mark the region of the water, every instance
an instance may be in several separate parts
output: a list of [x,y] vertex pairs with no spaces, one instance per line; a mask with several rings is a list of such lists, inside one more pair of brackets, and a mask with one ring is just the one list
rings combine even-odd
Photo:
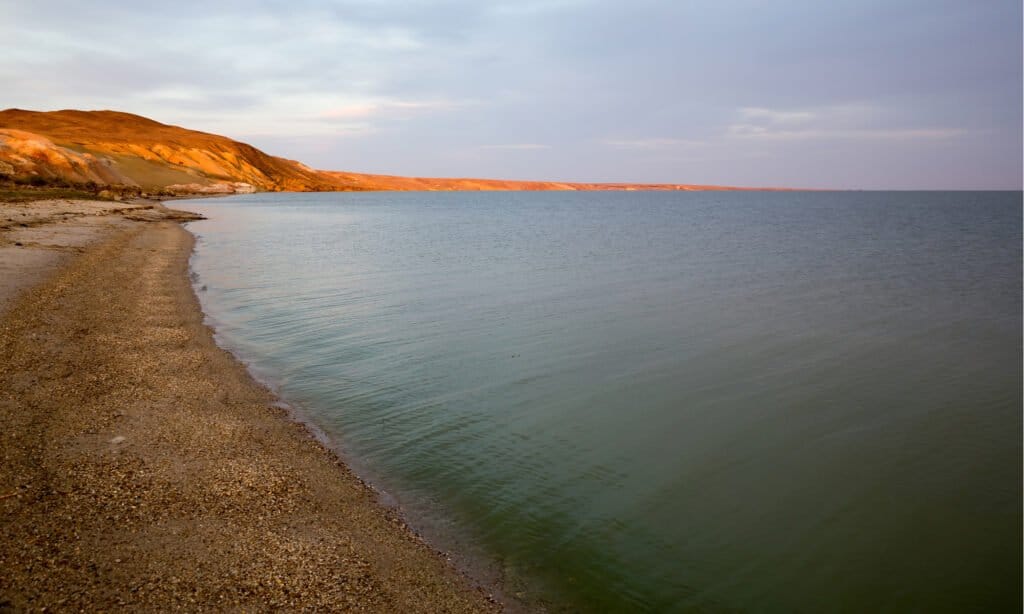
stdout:
[[1006,193],[546,193],[264,194],[182,204],[211,218],[189,227],[199,237],[193,262],[202,302],[224,341],[325,430],[361,471],[396,497],[418,526],[484,554],[510,591],[553,609],[604,611],[1020,611],[1022,569],[1021,194]]

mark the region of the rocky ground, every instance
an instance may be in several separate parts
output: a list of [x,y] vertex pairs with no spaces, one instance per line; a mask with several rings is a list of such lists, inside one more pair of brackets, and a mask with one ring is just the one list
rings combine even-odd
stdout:
[[377,503],[376,494],[275,405],[273,395],[252,381],[243,367],[213,343],[186,275],[193,237],[175,221],[183,216],[157,205],[108,203],[48,204],[22,207],[0,206],[0,301],[0,539],[0,611],[324,610],[395,612],[476,612],[502,609],[407,529],[397,516]]

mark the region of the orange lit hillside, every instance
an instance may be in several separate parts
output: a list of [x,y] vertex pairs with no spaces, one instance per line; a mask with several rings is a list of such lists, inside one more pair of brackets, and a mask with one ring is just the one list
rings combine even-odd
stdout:
[[619,190],[642,189],[674,190],[737,189],[728,187],[666,184],[606,184],[450,178],[424,178],[314,170],[298,162],[266,154],[252,146],[225,137],[164,124],[136,115],[113,111],[86,111],[70,110],[43,112],[10,109],[0,112],[0,175],[21,179],[60,180],[73,183],[91,182],[100,186],[118,184],[149,190],[183,193],[226,193],[254,191],[425,190]]
[[340,189],[336,182],[296,162],[268,155],[252,146],[220,136],[162,124],[140,116],[112,111],[77,111],[35,112],[12,109],[0,112],[0,161],[13,166],[14,171],[79,181],[133,184],[151,188],[194,184],[200,187],[244,182],[259,190],[329,190]]

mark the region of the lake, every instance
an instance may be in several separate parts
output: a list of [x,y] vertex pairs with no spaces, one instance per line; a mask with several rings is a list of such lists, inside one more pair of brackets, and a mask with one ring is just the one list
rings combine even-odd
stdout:
[[1019,611],[1021,606],[1022,482],[1021,192],[500,192],[260,194],[173,204],[209,217],[188,227],[198,238],[192,263],[198,294],[220,341],[330,439],[354,469],[400,505],[411,524],[509,594],[556,611]]

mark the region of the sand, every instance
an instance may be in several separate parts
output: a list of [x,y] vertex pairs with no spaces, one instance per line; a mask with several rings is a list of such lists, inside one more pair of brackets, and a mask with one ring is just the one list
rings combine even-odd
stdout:
[[82,252],[86,246],[107,235],[113,230],[126,228],[134,219],[146,219],[171,215],[170,211],[156,203],[143,201],[126,203],[99,201],[61,200],[43,200],[34,202],[12,203],[0,202],[0,313],[22,289],[39,282],[72,256]]
[[185,217],[156,204],[50,202],[0,206],[0,534],[0,610],[98,611],[211,610],[251,611],[311,609],[387,612],[472,612],[501,610],[500,606],[413,534],[393,511],[380,505],[374,492],[276,405],[272,394],[252,380],[242,365],[214,344],[187,277],[193,237],[176,222]]

